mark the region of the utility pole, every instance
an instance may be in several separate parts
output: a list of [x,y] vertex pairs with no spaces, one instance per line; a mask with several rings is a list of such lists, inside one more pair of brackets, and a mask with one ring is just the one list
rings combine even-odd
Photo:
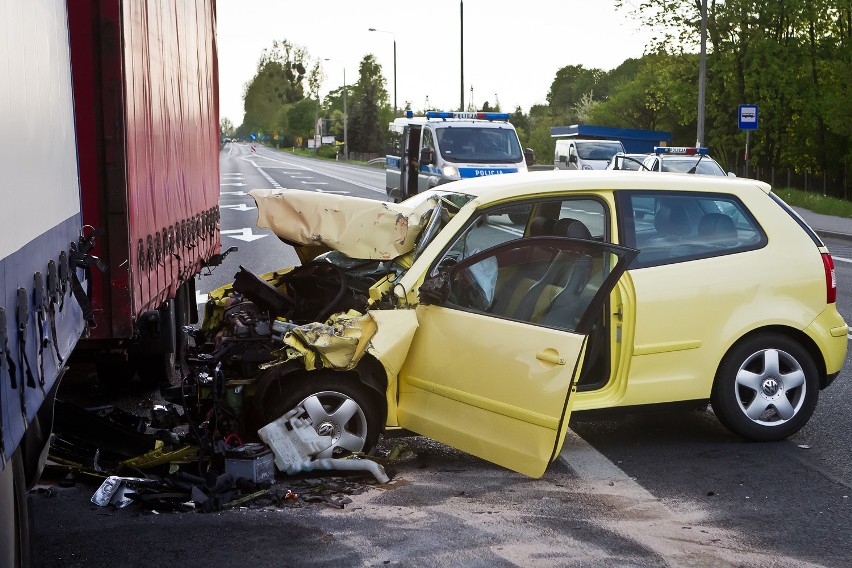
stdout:
[[464,36],[463,27],[464,29],[463,20],[463,0],[460,0],[460,100],[459,111],[463,113],[465,109],[464,100]]
[[698,100],[697,123],[697,136],[696,147],[703,147],[704,140],[705,116],[704,112],[705,100],[706,66],[706,47],[707,25],[707,0],[701,0],[701,37],[699,71]]

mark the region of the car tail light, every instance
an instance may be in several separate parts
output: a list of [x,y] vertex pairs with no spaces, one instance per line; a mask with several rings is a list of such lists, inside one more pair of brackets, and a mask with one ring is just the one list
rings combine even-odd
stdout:
[[827,291],[827,304],[835,303],[837,294],[835,270],[833,260],[831,255],[823,252],[822,257],[824,265]]

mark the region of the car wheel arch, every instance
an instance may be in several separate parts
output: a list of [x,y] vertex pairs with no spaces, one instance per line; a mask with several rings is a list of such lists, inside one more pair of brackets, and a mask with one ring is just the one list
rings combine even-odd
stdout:
[[783,335],[797,342],[807,351],[817,368],[821,391],[825,386],[827,370],[824,358],[819,348],[812,338],[803,331],[796,328],[784,325],[768,325],[750,330],[737,338],[728,345],[723,355],[719,360],[714,377],[714,383],[723,362],[731,352],[745,342],[762,335],[772,334]]
[[[367,387],[378,399],[385,400],[387,385],[387,376],[381,363],[369,354],[365,355],[354,369],[350,370],[319,369],[313,370],[306,370],[300,361],[292,361],[279,365],[274,366],[261,373],[252,393],[251,411],[253,416],[258,417],[263,416],[263,409],[267,393],[272,385],[280,381],[296,383],[315,373],[335,373],[339,375],[342,381],[352,380],[357,381]],[[385,414],[386,420],[387,405],[383,406]],[[257,424],[258,428],[265,424]]]

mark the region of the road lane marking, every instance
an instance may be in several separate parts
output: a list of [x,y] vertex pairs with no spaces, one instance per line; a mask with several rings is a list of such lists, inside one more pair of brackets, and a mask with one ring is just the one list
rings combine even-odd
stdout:
[[[603,529],[618,534],[659,556],[665,565],[678,566],[762,566],[769,552],[758,547],[746,549],[742,544],[745,536],[737,531],[716,526],[713,515],[704,508],[691,502],[663,501],[652,494],[576,434],[569,429],[559,458],[577,475],[581,482],[571,486],[570,491],[582,492],[612,505],[614,512],[601,511],[599,521],[589,520]],[[781,556],[779,565],[787,567],[814,566]]]
[[568,430],[562,450],[559,455],[559,459],[566,465],[574,471],[576,475],[602,492],[614,494],[641,502],[656,501],[655,497],[572,430]]
[[252,206],[248,206],[244,203],[236,205],[220,205],[220,208],[225,208],[238,211],[244,211],[242,212],[253,210],[257,208]]
[[222,230],[219,232],[223,235],[247,242],[251,242],[258,239],[268,236],[267,234],[253,234],[252,229],[250,228],[241,228],[243,229],[226,230]]
[[852,264],[852,259],[849,259],[841,257],[834,257],[832,258],[836,261],[847,263],[848,263]]
[[272,185],[274,189],[283,189],[283,187],[266,172],[261,167],[254,163],[253,164],[256,168],[267,181]]
[[[353,181],[349,179],[336,176],[325,173],[317,172],[309,168],[297,165],[281,160],[264,156],[266,158],[283,164],[287,164],[288,166],[315,172],[320,175],[334,179],[372,191],[386,195],[386,189],[373,186]],[[255,167],[259,167],[255,165]]]

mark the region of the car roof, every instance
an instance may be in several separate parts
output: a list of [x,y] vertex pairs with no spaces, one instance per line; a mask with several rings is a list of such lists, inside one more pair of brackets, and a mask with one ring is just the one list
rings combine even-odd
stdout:
[[758,180],[717,176],[704,176],[667,172],[646,172],[639,176],[632,172],[617,170],[548,170],[492,176],[458,181],[448,185],[437,186],[435,190],[443,192],[447,191],[472,195],[485,202],[494,202],[517,197],[576,191],[649,190],[735,193],[752,191],[756,188],[766,193],[771,191],[770,185]]

